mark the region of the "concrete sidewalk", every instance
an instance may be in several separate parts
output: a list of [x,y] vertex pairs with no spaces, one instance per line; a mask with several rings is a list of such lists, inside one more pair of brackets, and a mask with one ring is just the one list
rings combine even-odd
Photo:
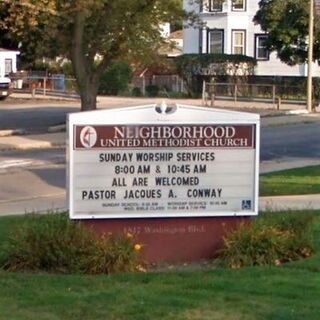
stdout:
[[[0,201],[0,216],[11,215],[16,215],[35,212],[62,211],[68,211],[68,206],[66,198],[66,192],[62,189],[61,191],[48,195],[25,198],[12,201]],[[320,210],[320,194],[316,194],[314,195],[282,196],[264,197],[259,197],[259,211],[270,211],[293,210]]]
[[283,196],[261,197],[259,199],[259,211],[277,211],[290,209],[291,210],[309,210],[320,209],[320,194],[312,194],[310,195],[305,195]]
[[31,135],[14,135],[10,136],[0,137],[0,151],[22,150],[39,149],[44,149],[56,147],[64,147],[66,144],[66,132],[59,132],[55,133],[51,133]]
[[[103,96],[99,95],[97,98],[97,104],[98,108],[105,106],[119,107],[122,106],[138,105],[160,103],[164,100],[168,103],[173,104],[185,104],[197,106],[203,106],[204,103],[201,98],[177,98],[155,97],[132,97],[110,96]],[[251,112],[255,110],[264,110],[271,113],[273,111],[277,113],[292,110],[297,110],[306,109],[306,106],[302,103],[285,102],[281,104],[280,110],[277,110],[277,104],[269,101],[238,100],[236,100],[235,102],[233,98],[227,99],[217,99],[214,103],[214,108],[225,108],[239,110],[250,110]],[[40,102],[43,101],[74,102],[80,105],[80,101],[79,97],[71,96],[66,94],[57,96],[49,95],[37,94],[34,96],[30,93],[15,92],[11,94],[9,99],[16,101]],[[207,101],[206,105],[210,106],[211,102]]]

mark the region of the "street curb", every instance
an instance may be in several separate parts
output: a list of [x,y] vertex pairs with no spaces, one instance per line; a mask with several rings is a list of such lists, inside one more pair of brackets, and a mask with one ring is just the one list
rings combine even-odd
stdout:
[[[29,100],[27,101],[33,100],[40,101],[38,100],[51,101],[75,101],[79,102],[80,100],[80,96],[75,95],[59,94],[56,95],[52,94],[48,94],[44,95],[40,93],[36,93],[33,97],[31,92],[26,92],[28,91],[22,92],[18,92],[14,91],[9,97],[10,99],[15,100]],[[23,96],[19,96],[20,93]]]
[[310,114],[308,110],[304,109],[300,109],[296,110],[290,110],[285,112],[286,115],[301,115]]
[[50,133],[62,132],[66,131],[66,124],[63,124],[59,125],[47,127],[49,128],[47,130],[49,134]]
[[16,135],[25,135],[27,134],[26,130],[22,129],[9,129],[7,130],[0,130],[0,137],[4,137]]
[[0,148],[0,153],[5,152],[7,152],[19,150],[23,151],[30,150],[50,149],[59,148],[64,148],[66,147],[66,143],[65,142],[53,143],[48,142],[46,143],[42,143],[38,145],[34,144],[20,145],[14,146],[10,146],[1,148],[1,145]]

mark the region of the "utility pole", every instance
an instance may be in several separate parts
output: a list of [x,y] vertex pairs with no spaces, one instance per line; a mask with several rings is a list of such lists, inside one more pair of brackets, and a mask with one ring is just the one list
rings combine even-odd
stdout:
[[307,90],[307,110],[310,114],[311,113],[313,109],[313,97],[312,92],[313,94],[312,81],[312,76],[313,72],[312,71],[313,56],[313,52],[314,34],[313,36],[314,30],[314,0],[309,0],[310,1],[309,16],[309,35],[308,56],[308,69]]

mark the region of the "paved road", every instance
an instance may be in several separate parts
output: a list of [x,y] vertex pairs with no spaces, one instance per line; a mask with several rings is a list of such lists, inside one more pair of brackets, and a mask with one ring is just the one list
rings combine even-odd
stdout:
[[[67,114],[71,112],[76,112],[80,111],[80,102],[76,100],[70,101],[40,100],[25,100],[8,98],[10,99],[0,102],[0,130],[5,129],[15,129],[19,128],[24,129],[32,133],[46,132],[47,127],[65,122]],[[161,103],[162,98],[146,98],[116,97],[100,96],[98,99],[98,109],[117,108],[123,106],[133,106],[157,103]],[[220,100],[216,102],[215,107],[250,112],[257,112],[262,115],[279,113],[272,104],[252,102],[237,102]],[[202,99],[171,99],[168,103],[173,103],[195,105],[202,106]],[[285,105],[282,110],[295,109],[300,109],[304,106],[298,105]],[[16,93],[15,97],[20,97]]]
[[[4,152],[0,153],[0,177],[1,181],[0,190],[0,216],[11,212],[21,212],[21,207],[28,211],[61,208],[66,208],[65,193],[66,178],[65,157],[65,148],[58,148],[56,149]],[[277,161],[281,161],[281,159],[302,160],[308,159],[315,161],[319,161],[320,157],[320,127],[318,123],[306,124],[290,125],[275,127],[262,128],[261,137],[261,161],[264,163],[272,160]]]
[[[39,210],[50,207],[62,208],[66,206],[65,197],[65,149],[51,149],[47,150],[0,152],[0,214],[5,214],[11,212],[21,212],[22,207],[28,211]],[[286,159],[307,159],[320,160],[320,127],[318,123],[290,125],[262,128],[261,133],[261,161],[265,162]],[[6,129],[22,127],[33,133],[46,131],[47,126],[64,122],[67,113],[79,111],[80,106],[78,101],[65,102],[47,101],[20,103],[13,100],[0,103],[0,129]],[[118,107],[122,105],[135,105],[149,103],[148,99],[135,100],[108,98],[100,101],[100,108],[107,108]],[[196,104],[193,100],[185,103]]]
[[7,153],[1,153],[0,156],[0,215],[5,215],[9,213],[16,213],[37,211],[41,211],[49,209],[66,208],[65,191],[65,183],[66,179],[65,170],[65,149],[50,149],[52,150],[18,151]]
[[22,104],[24,105],[16,105],[0,104],[0,130],[11,129],[23,129],[30,133],[38,133],[47,132],[47,127],[55,125],[65,123],[66,115],[71,112],[78,112],[81,108],[75,104],[65,103],[60,104],[47,106],[42,104],[34,105]]
[[261,161],[281,159],[282,158],[303,158],[320,159],[320,122],[315,123],[299,124],[262,128],[261,131],[261,148],[260,157]]
[[[315,123],[308,123],[285,125],[274,127],[261,127],[261,145],[260,160],[262,161],[277,160],[285,158],[308,158],[317,160],[320,159],[320,118],[319,121]],[[64,163],[65,159],[65,149],[48,149],[46,150],[34,150],[18,151],[4,152],[0,153],[0,160],[4,160],[4,158],[30,159],[36,161],[48,161],[52,163]]]

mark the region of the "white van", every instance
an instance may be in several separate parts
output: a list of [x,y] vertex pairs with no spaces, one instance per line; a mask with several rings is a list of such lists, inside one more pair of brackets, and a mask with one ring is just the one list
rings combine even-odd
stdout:
[[11,87],[10,89],[11,80],[9,78],[5,77],[0,77],[0,100],[2,100],[6,98],[10,93]]

